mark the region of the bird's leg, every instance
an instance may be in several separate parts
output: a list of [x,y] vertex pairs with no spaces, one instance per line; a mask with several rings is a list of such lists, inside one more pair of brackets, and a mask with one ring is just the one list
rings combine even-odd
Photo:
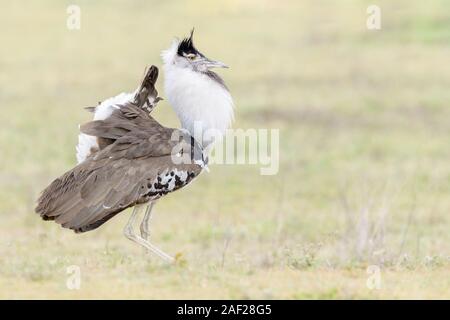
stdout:
[[134,209],[128,222],[124,229],[124,235],[129,239],[134,242],[135,242],[144,247],[150,251],[154,253],[164,260],[171,263],[176,260],[170,256],[159,249],[146,240],[142,238],[135,234],[133,227],[134,222],[142,207],[141,205],[137,205]]
[[136,205],[133,209],[133,211],[125,227],[124,228],[123,232],[125,236],[126,237],[131,240],[134,241],[132,238],[136,236],[135,235],[133,227],[134,222],[142,207],[142,205]]
[[149,203],[147,207],[142,221],[140,225],[140,233],[142,238],[148,241],[149,235],[150,235],[149,230],[149,223],[151,216],[152,209],[154,205],[154,203],[153,201]]

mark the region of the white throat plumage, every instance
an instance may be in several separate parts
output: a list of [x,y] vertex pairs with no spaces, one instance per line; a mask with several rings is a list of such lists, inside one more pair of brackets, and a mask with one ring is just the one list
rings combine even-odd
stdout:
[[176,64],[175,62],[179,40],[174,40],[170,48],[162,52],[162,56],[164,64],[165,84],[165,95],[179,118],[182,126],[185,129],[205,148],[211,145],[216,139],[225,134],[225,130],[230,127],[233,120],[233,101],[231,95],[224,85],[206,73],[193,70]]

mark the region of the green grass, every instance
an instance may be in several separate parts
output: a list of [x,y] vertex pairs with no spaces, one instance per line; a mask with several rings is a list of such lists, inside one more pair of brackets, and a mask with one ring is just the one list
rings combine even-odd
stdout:
[[[81,31],[66,30],[66,7],[72,2],[50,1],[2,4],[0,36],[3,50],[0,60],[0,152],[0,298],[435,298],[450,298],[450,196],[450,108],[449,28],[444,24],[450,17],[446,2],[379,1],[382,11],[382,30],[369,32],[365,27],[367,1],[351,0],[340,5],[327,1],[231,1],[200,1],[189,2],[115,1],[78,1],[82,11]],[[169,46],[172,37],[185,35],[196,26],[196,44],[206,55],[227,62],[232,68],[221,73],[231,90],[236,103],[236,128],[280,128],[280,173],[275,176],[260,176],[258,166],[216,165],[191,186],[166,197],[157,204],[151,230],[154,243],[171,253],[182,253],[187,264],[168,267],[121,236],[129,211],[121,214],[94,232],[79,235],[40,220],[33,211],[36,197],[49,182],[75,164],[74,148],[77,140],[78,125],[91,119],[82,107],[95,105],[100,100],[136,87],[147,64],[161,66],[160,51]],[[165,99],[155,111],[156,118],[166,125],[178,126],[177,119]],[[81,290],[67,290],[67,266],[80,265],[82,277]],[[366,267],[373,264],[381,266],[381,289],[368,290]],[[162,79],[157,86],[163,98]]]

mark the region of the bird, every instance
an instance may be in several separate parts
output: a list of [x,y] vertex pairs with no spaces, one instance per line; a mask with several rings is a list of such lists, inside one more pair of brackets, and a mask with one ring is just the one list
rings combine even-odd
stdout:
[[[161,99],[155,86],[160,71],[153,65],[147,69],[140,85],[134,92],[120,94],[87,109],[94,114],[93,120],[81,125],[76,150],[77,165],[53,181],[40,193],[35,211],[44,220],[54,221],[78,234],[96,229],[125,209],[134,207],[123,232],[126,237],[169,263],[177,260],[150,242],[149,222],[154,205],[160,198],[189,184],[208,168],[208,158],[215,143],[221,139],[234,120],[234,104],[229,90],[220,76],[211,68],[227,68],[226,64],[208,58],[194,47],[193,28],[189,36],[181,40],[175,38],[168,49],[161,52],[165,79],[164,88],[167,99],[180,121],[182,128],[171,128],[163,126],[150,115]],[[134,224],[143,211],[139,234],[134,231]]]

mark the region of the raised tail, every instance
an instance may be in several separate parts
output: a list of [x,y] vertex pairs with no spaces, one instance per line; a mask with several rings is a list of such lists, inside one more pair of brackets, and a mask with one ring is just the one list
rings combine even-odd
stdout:
[[146,72],[143,80],[141,84],[136,92],[133,103],[137,106],[144,109],[150,113],[156,105],[162,98],[158,97],[158,93],[155,87],[155,84],[157,80],[159,72],[156,66],[152,65]]

